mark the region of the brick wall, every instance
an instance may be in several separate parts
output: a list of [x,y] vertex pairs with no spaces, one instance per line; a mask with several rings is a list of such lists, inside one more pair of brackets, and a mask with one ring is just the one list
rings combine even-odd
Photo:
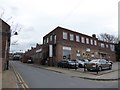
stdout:
[[[71,59],[75,59],[77,58],[76,53],[77,55],[77,50],[81,51],[80,52],[81,57],[80,58],[92,59],[96,58],[100,58],[100,54],[104,54],[103,55],[105,54],[105,57],[104,58],[114,61],[116,61],[115,56],[115,51],[111,51],[110,46],[110,44],[114,45],[113,43],[109,43],[101,41],[98,40],[95,36],[94,34],[94,36],[90,36],[83,34],[70,30],[64,28],[58,27],[56,28],[52,31],[43,37],[43,40],[50,37],[50,36],[54,34],[55,36],[56,34],[56,56],[53,57],[53,59],[57,62],[63,59],[63,46],[70,47],[72,49],[71,52]],[[69,39],[65,40],[63,38],[63,32],[65,32],[68,34],[67,38]],[[74,41],[70,41],[70,34],[73,34],[74,36]],[[50,44],[54,45],[54,41],[50,42],[52,41],[47,41],[49,42],[44,44],[44,45],[48,45]],[[102,43],[106,44],[104,45],[108,44],[109,46],[107,49],[106,46],[103,48],[101,46],[101,42]],[[76,42],[76,35],[78,35],[80,37],[79,40],[81,42]],[[84,37],[85,41],[84,42],[86,43],[82,43],[81,41],[81,37]],[[94,41],[97,41],[96,42],[96,46],[95,43],[93,42],[93,46],[91,43],[91,38]],[[86,39],[87,38],[88,38],[89,44],[87,44]],[[87,53],[86,49],[90,49],[89,53],[88,51]],[[85,53],[85,55],[83,58],[82,54]],[[94,54],[94,57],[91,57],[92,54]]]
[[10,27],[7,23],[0,19],[0,58],[2,58],[2,65],[3,67],[2,68],[3,70],[6,69],[6,64],[8,60],[9,62],[9,55],[10,41]]

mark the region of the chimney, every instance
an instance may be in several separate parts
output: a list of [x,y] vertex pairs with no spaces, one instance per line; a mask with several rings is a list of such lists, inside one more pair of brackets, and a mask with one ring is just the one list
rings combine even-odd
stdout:
[[37,42],[36,47],[40,45],[38,44]]
[[31,47],[31,51],[33,48],[34,47]]
[[92,34],[92,37],[95,38],[96,38],[96,34]]

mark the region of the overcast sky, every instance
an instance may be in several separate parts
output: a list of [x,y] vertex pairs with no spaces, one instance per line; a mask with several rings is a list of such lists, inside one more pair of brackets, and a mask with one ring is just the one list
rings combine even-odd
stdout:
[[[111,34],[117,36],[118,34],[118,1],[120,0],[0,0],[0,14],[2,19],[12,26],[13,30],[14,30],[16,25],[18,24],[18,28],[17,29],[19,32],[20,33],[16,36],[12,36],[11,41],[12,42],[18,41],[16,45],[11,45],[11,51],[15,52],[20,50],[24,51],[36,45],[36,43],[42,44],[42,39],[44,35],[45,35],[54,29],[58,26],[59,26],[75,31],[85,34],[90,35],[90,37],[93,33],[95,34],[106,33]],[[19,29],[22,28],[21,30]]]

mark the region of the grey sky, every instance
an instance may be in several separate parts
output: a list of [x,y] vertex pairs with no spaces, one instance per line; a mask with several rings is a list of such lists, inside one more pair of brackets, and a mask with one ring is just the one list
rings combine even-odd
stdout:
[[13,21],[13,25],[17,24],[17,22],[21,28],[22,26],[22,29],[20,31],[18,36],[12,36],[11,41],[12,42],[17,41],[18,45],[12,45],[11,47],[11,51],[18,51],[23,50],[23,51],[28,49],[32,46],[35,46],[37,42],[38,43],[42,44],[42,37],[52,30],[58,26],[59,26],[73,30],[81,33],[86,34],[91,36],[93,33],[96,34],[105,33],[112,34],[117,36],[118,34],[118,1],[120,0],[0,0],[0,15],[4,10],[4,13],[2,17],[2,19],[6,21],[6,20],[12,16],[12,18],[6,22],[10,24],[11,26]]

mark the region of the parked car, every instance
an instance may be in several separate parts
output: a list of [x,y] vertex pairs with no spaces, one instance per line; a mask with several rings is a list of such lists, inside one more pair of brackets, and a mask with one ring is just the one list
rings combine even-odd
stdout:
[[112,64],[113,64],[113,61],[112,61],[108,59],[104,59],[106,60]]
[[89,62],[89,60],[87,59],[78,59],[77,61],[79,65],[79,68],[83,68],[85,64]]
[[108,61],[104,59],[93,59],[95,60],[91,60],[89,63],[88,62],[85,66],[88,71],[91,70],[95,70],[102,71],[104,69],[112,69],[112,64]]
[[77,69],[78,67],[78,62],[77,62],[73,60],[64,60],[60,61],[57,65],[59,66],[57,67],[68,68]]
[[33,60],[32,59],[28,59],[27,63],[33,63]]

